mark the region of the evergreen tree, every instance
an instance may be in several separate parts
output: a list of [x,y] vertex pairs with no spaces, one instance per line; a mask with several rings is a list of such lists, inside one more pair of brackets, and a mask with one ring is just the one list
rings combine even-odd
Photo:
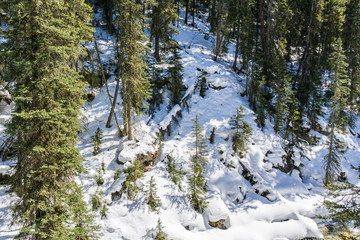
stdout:
[[102,186],[104,184],[103,173],[101,168],[98,168],[97,171],[97,175],[95,176],[95,180],[98,186]]
[[170,101],[169,110],[177,104],[181,104],[180,103],[181,100],[184,95],[186,88],[183,84],[183,77],[182,73],[183,71],[183,67],[181,62],[181,58],[179,54],[178,49],[174,47],[173,49],[172,47],[172,54],[173,54],[169,59],[169,65],[167,76],[168,74],[168,79],[170,94]]
[[141,168],[141,166],[139,160],[136,159],[133,164],[134,165],[130,166],[124,170],[124,173],[127,174],[126,177],[125,181],[122,184],[122,191],[126,193],[127,197],[131,200],[135,198],[137,194],[137,193],[140,189],[136,182],[137,180],[143,176],[143,171]]
[[[326,197],[324,201],[324,205],[328,210],[328,214],[326,218],[335,220],[340,223],[344,225],[353,224],[357,227],[360,226],[360,210],[358,202],[357,202],[360,196],[360,189],[359,187],[349,183],[334,183],[327,186],[327,193]],[[357,237],[353,239],[358,239]]]
[[181,189],[181,180],[182,182],[184,172],[183,172],[181,168],[177,168],[176,163],[170,155],[168,155],[167,158],[168,159],[167,164],[167,170],[169,174],[170,179]]
[[11,190],[19,196],[19,200],[13,205],[13,213],[14,221],[22,226],[18,237],[24,239],[97,239],[96,229],[92,223],[92,218],[88,213],[82,194],[81,188],[75,184],[74,178],[78,172],[83,171],[82,158],[76,148],[78,132],[81,130],[79,124],[80,108],[83,104],[84,84],[78,71],[77,66],[80,55],[84,54],[84,50],[81,46],[86,40],[91,38],[92,30],[88,24],[92,12],[90,7],[82,0],[53,0],[41,1],[33,0],[27,1],[16,0],[12,1],[2,1],[7,18],[6,23],[10,27],[4,31],[3,36],[9,40],[1,44],[1,57],[5,59],[7,63],[4,70],[6,80],[14,83],[12,91],[16,104],[11,121],[8,125],[8,133],[15,138],[14,146],[17,150],[17,163],[13,177]]
[[343,26],[343,36],[344,48],[346,56],[347,61],[349,65],[348,68],[348,75],[351,81],[350,90],[349,100],[349,104],[351,108],[352,113],[350,123],[353,127],[355,123],[355,114],[359,114],[359,103],[357,97],[360,91],[360,55],[359,51],[360,47],[360,0],[350,0],[347,5],[345,17],[345,22]]
[[150,84],[147,75],[147,65],[144,60],[146,55],[145,51],[148,50],[144,43],[147,39],[143,32],[144,21],[144,16],[142,12],[142,5],[136,0],[118,0],[116,2],[119,14],[117,21],[117,25],[119,29],[118,37],[120,46],[119,53],[119,69],[122,82],[123,113],[124,123],[124,134],[127,135],[129,140],[133,140],[132,127],[132,120],[135,113],[139,114],[146,103],[146,98],[150,98]]
[[291,81],[291,77],[288,75],[284,75],[282,80],[280,81],[279,82],[277,87],[275,91],[277,95],[276,99],[275,108],[275,118],[274,129],[277,133],[284,129],[287,117],[289,116],[289,104],[291,104],[292,98],[291,100],[292,92],[290,87]]
[[207,149],[206,151],[207,144],[206,146],[205,140],[203,136],[201,127],[199,123],[198,115],[197,114],[194,120],[194,125],[192,128],[192,134],[194,138],[194,148],[195,152],[192,158],[192,162],[189,179],[190,191],[190,200],[191,204],[196,211],[203,212],[208,202],[205,200],[206,188],[206,182],[204,176],[204,169],[207,163],[206,157]]
[[321,85],[321,69],[319,65],[319,53],[317,50],[319,46],[320,42],[319,34],[323,20],[323,16],[324,0],[311,1],[307,15],[309,19],[305,26],[306,32],[304,34],[305,40],[303,43],[303,49],[302,55],[299,61],[297,73],[295,77],[295,81],[292,88],[295,89],[296,96],[299,101],[300,119],[306,113],[313,126],[317,118],[317,116],[322,114],[321,110],[322,100],[321,96],[318,91]]
[[199,90],[199,94],[203,99],[206,95],[206,91],[208,90],[207,82],[207,78],[209,75],[206,71],[202,69],[201,72],[201,73],[197,80],[195,88]]
[[230,124],[235,131],[233,136],[232,139],[232,147],[234,152],[239,154],[241,158],[243,157],[246,152],[246,144],[248,141],[252,133],[252,129],[248,123],[244,120],[245,114],[243,113],[245,109],[241,106],[240,107],[237,111],[236,115],[232,116],[230,122]]
[[254,111],[256,115],[257,116],[256,121],[259,127],[263,128],[265,125],[265,121],[266,117],[265,112],[266,105],[268,104],[265,100],[265,78],[262,71],[261,66],[263,61],[261,57],[262,55],[261,51],[258,51],[255,55],[254,61],[252,65],[251,74],[251,80],[249,84],[249,100],[250,106]]
[[209,141],[211,144],[215,142],[215,132],[216,128],[214,126],[213,129],[212,129],[210,134]]
[[155,240],[166,240],[168,239],[168,235],[165,233],[163,229],[164,227],[162,226],[160,218],[159,218],[157,223],[156,230],[156,235],[154,239]]
[[172,39],[172,35],[178,31],[171,27],[171,24],[175,22],[178,17],[176,13],[176,8],[172,0],[155,0],[152,10],[151,21],[151,28],[150,33],[151,35],[150,40],[154,40],[154,57],[158,63],[161,61],[160,56],[160,43],[162,43],[162,49],[166,51],[170,49],[175,43]]
[[149,189],[147,193],[147,203],[152,211],[157,211],[157,209],[161,204],[159,197],[158,197],[156,192],[157,190],[156,184],[154,180],[153,176],[152,176],[149,183]]
[[[239,37],[239,52],[242,58],[242,67],[245,71],[246,83],[246,92],[248,95],[250,78],[251,74],[250,75],[251,64],[254,59],[254,50],[256,47],[256,39],[257,33],[254,16],[255,14],[255,8],[256,4],[255,0],[245,0],[240,2],[240,25],[241,33]],[[233,68],[235,68],[237,63],[234,60]]]
[[108,209],[107,205],[108,205],[106,201],[104,201],[100,210],[100,215],[101,219],[103,219],[107,218]]
[[97,129],[94,136],[92,136],[92,139],[94,143],[93,151],[93,155],[97,155],[101,150],[100,143],[101,145],[102,136],[102,132],[100,128],[97,128]]
[[241,1],[231,0],[226,0],[225,3],[227,11],[226,19],[226,23],[227,27],[232,25],[235,30],[235,38],[236,42],[235,46],[235,50],[233,68],[235,72],[236,70],[237,59],[239,54],[240,36],[240,29],[241,13],[240,9]]
[[101,204],[101,198],[100,194],[102,194],[97,190],[93,196],[91,197],[92,209],[94,211],[98,210],[100,208]]
[[325,157],[325,186],[331,183],[334,181],[337,174],[340,170],[340,159],[339,152],[342,147],[341,143],[336,137],[335,133],[336,127],[344,131],[348,121],[346,120],[348,119],[346,114],[347,106],[347,100],[349,93],[349,79],[346,73],[346,68],[348,64],[345,61],[345,56],[343,52],[341,39],[339,38],[336,43],[335,50],[331,56],[330,60],[332,85],[331,87],[334,94],[330,101],[331,101],[331,105],[332,111],[330,114],[329,122],[330,132],[330,138],[328,154]]
[[114,4],[114,0],[96,0],[95,3],[100,6],[103,10],[103,19],[105,20],[106,24],[106,29],[111,32],[115,31],[114,30],[113,16]]
[[149,108],[148,110],[150,115],[154,114],[156,111],[160,109],[160,104],[163,103],[163,94],[164,90],[167,80],[166,81],[166,76],[164,76],[163,69],[156,66],[156,62],[152,61],[154,59],[149,59],[149,70],[151,78],[150,81],[152,87],[151,98],[148,100],[149,104]]

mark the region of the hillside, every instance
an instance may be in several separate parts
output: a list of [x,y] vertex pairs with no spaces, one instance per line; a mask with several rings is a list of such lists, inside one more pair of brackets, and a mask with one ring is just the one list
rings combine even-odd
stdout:
[[[82,186],[85,196],[85,200],[91,207],[91,198],[96,194],[100,196],[101,204],[107,204],[108,211],[105,218],[100,218],[100,210],[93,211],[97,223],[101,227],[102,239],[153,239],[157,222],[160,218],[169,239],[196,240],[238,239],[252,240],[323,238],[320,230],[327,222],[317,217],[326,212],[322,206],[324,190],[323,186],[325,173],[323,166],[329,138],[322,133],[311,130],[310,135],[317,139],[312,145],[303,143],[303,149],[294,148],[295,169],[289,174],[280,171],[279,167],[284,165],[284,139],[274,132],[272,121],[266,120],[265,129],[258,128],[255,114],[249,105],[248,97],[241,94],[245,91],[245,77],[243,73],[237,74],[232,69],[234,43],[230,43],[228,53],[223,55],[217,62],[213,60],[213,50],[215,42],[215,35],[206,36],[210,26],[204,20],[196,18],[196,28],[183,24],[185,12],[181,11],[180,24],[176,28],[180,34],[173,37],[178,43],[183,69],[183,83],[187,89],[181,103],[168,111],[169,98],[164,92],[164,101],[152,116],[137,115],[134,127],[134,140],[130,141],[125,137],[118,137],[115,122],[110,129],[105,127],[110,108],[110,104],[105,87],[87,90],[95,92],[95,100],[86,103],[81,120],[84,131],[80,133],[77,147],[85,159],[84,164],[86,170],[75,181]],[[208,205],[203,214],[193,210],[188,200],[189,189],[188,176],[192,162],[193,148],[192,127],[197,114],[205,139],[210,139],[211,130],[215,129],[214,143],[207,142],[207,165],[204,172],[207,188],[206,198]],[[342,156],[341,167],[349,182],[359,184],[358,173],[350,167],[357,164],[360,157],[360,143],[356,133],[347,130],[346,134],[337,133],[337,137],[345,143],[347,147]],[[230,120],[240,106],[244,107],[245,120],[252,127],[252,134],[247,145],[247,153],[241,158],[233,152],[231,139],[234,132],[231,127]],[[140,190],[135,199],[131,200],[119,192],[126,177],[123,170],[132,165],[135,157],[149,162],[143,177],[137,181]],[[17,197],[7,194],[8,186],[0,185],[0,240],[13,239],[19,230],[19,226],[10,226],[11,219],[10,215],[11,201]],[[96,27],[96,38],[100,48],[102,61],[107,64],[114,59],[115,38],[100,27]],[[161,202],[157,212],[153,212],[146,203],[146,193],[149,188],[149,181],[153,177],[157,187],[157,194]],[[169,155],[184,172],[181,188],[170,180],[167,168]],[[9,107],[0,108],[0,146],[5,139],[5,121],[10,118]],[[200,96],[196,84],[202,70],[208,73],[206,81],[208,87],[204,97]],[[93,154],[93,137],[97,128],[101,129],[103,135],[98,156]],[[0,170],[2,174],[11,173],[16,161],[1,161]],[[116,84],[114,71],[108,80],[110,94],[114,93]],[[321,128],[326,130],[328,119],[328,109],[324,108],[325,115],[319,121]],[[122,126],[122,103],[120,98],[116,111]],[[210,226],[209,222],[216,222],[222,220],[226,230]],[[103,184],[97,184],[97,179],[101,176]],[[94,43],[89,43],[87,47],[92,48]],[[159,66],[166,69],[166,63]]]

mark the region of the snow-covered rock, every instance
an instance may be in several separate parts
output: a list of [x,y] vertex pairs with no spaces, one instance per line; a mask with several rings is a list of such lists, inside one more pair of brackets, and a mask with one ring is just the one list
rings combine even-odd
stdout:
[[230,222],[230,218],[229,215],[230,213],[228,208],[219,196],[214,196],[212,197],[207,199],[208,203],[208,204],[205,210],[204,209],[204,214],[210,226],[215,227],[222,229],[227,229],[231,226]]

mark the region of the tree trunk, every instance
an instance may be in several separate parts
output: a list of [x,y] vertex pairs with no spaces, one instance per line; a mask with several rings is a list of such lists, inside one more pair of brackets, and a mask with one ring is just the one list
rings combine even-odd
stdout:
[[[97,53],[97,57],[99,62],[102,74],[103,82],[105,84],[109,101],[111,105],[111,108],[107,124],[106,125],[107,129],[108,128],[110,127],[109,118],[111,123],[111,120],[113,113],[115,118],[115,119],[119,134],[120,135],[122,135],[122,133],[116,114],[114,114],[115,110],[115,107],[116,99],[114,96],[114,102],[112,102],[106,79],[105,76],[101,59],[98,48],[97,42],[95,37],[95,33],[93,34],[95,45],[95,49]],[[119,80],[119,78],[118,76],[117,82],[117,86],[116,87],[118,91]],[[116,91],[115,91],[115,96],[119,93]]]
[[195,0],[192,0],[192,11],[193,15],[192,22],[192,26],[195,27],[195,20],[194,22],[195,16]]
[[211,0],[211,9],[209,11],[210,28],[210,32],[214,32],[215,26],[216,24],[214,20],[215,20],[216,16],[216,0]]
[[259,10],[260,24],[260,30],[262,46],[263,50],[265,49],[265,42],[264,25],[264,15],[263,4],[263,0],[259,0],[258,5]]
[[[132,127],[132,111],[131,96],[132,95],[128,94],[127,112],[127,121],[128,125],[127,123],[128,133],[128,140],[133,140]],[[129,87],[130,92],[131,91],[131,87]],[[130,83],[129,85],[131,85]]]
[[234,71],[236,71],[237,61],[239,52],[240,40],[240,24],[237,24],[236,31],[236,44],[235,51],[234,62],[232,67]]
[[185,23],[187,26],[188,22],[188,16],[189,4],[189,0],[186,0],[186,4],[185,17]]
[[217,35],[216,44],[215,55],[214,59],[216,62],[219,55],[220,55],[221,45],[221,20],[222,12],[223,0],[219,0],[218,6],[217,9]]
[[155,46],[154,57],[158,63],[159,62],[161,61],[160,56],[160,46],[159,46],[160,44],[159,37],[157,33],[155,33]]

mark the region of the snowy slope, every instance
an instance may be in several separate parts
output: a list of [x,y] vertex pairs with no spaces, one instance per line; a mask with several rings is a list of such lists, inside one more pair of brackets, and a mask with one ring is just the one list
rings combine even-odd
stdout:
[[[84,166],[87,170],[76,180],[83,186],[86,201],[90,202],[91,197],[98,191],[102,191],[109,208],[106,219],[100,219],[99,212],[95,212],[96,220],[101,227],[102,239],[106,240],[117,239],[152,239],[158,218],[160,218],[170,239],[192,240],[239,239],[243,240],[302,239],[308,237],[322,238],[316,216],[324,211],[319,206],[323,199],[322,185],[324,173],[322,160],[326,152],[327,136],[314,132],[320,139],[316,146],[309,146],[304,158],[299,152],[295,152],[296,166],[305,165],[301,170],[302,178],[296,169],[290,176],[272,167],[282,163],[282,139],[273,132],[270,121],[264,130],[259,129],[255,122],[255,116],[249,105],[246,97],[241,97],[240,93],[244,91],[244,77],[233,72],[230,67],[233,57],[230,53],[217,62],[213,62],[214,37],[204,40],[204,32],[208,32],[206,24],[196,19],[198,30],[182,24],[183,17],[178,28],[180,35],[174,37],[181,47],[180,52],[184,69],[184,83],[187,87],[189,110],[176,106],[169,114],[165,103],[152,119],[147,116],[138,117],[135,126],[135,141],[129,141],[125,138],[118,138],[115,125],[111,128],[105,128],[110,105],[105,88],[95,90],[96,98],[83,109],[82,123],[85,130],[79,136],[78,148],[85,159]],[[196,114],[204,130],[205,138],[209,138],[211,130],[215,127],[215,143],[208,146],[208,166],[205,171],[208,189],[207,199],[210,204],[203,214],[198,213],[192,209],[187,199],[188,189],[187,177],[182,182],[182,190],[169,179],[166,169],[166,156],[170,155],[185,172],[189,171],[191,160],[191,128]],[[124,197],[112,199],[112,194],[120,190],[125,177],[121,172],[119,179],[113,179],[117,170],[121,171],[134,160],[137,154],[146,154],[158,152],[154,166],[137,182],[143,188],[133,202]],[[244,106],[246,115],[245,120],[251,125],[253,132],[248,148],[248,153],[241,159],[231,153],[231,129],[229,123],[230,118],[240,106]],[[6,193],[7,187],[0,186],[0,240],[11,239],[17,234],[18,226],[10,227],[9,207],[13,198]],[[351,181],[357,181],[355,172],[350,170],[350,163],[355,164],[360,155],[359,139],[348,134],[339,136],[349,147],[343,156],[342,167]],[[97,37],[103,61],[108,62],[114,59],[114,39],[97,27]],[[143,193],[148,189],[148,182],[153,175],[156,183],[161,204],[158,212],[152,212],[147,204]],[[218,89],[209,88],[204,99],[194,89],[197,78],[201,73],[198,69],[202,69],[209,73],[208,83]],[[180,110],[183,116],[178,123],[172,125],[172,134],[160,143],[157,136],[161,129],[165,129],[175,113]],[[92,156],[93,144],[91,138],[98,127],[103,131],[103,137],[100,154]],[[228,229],[224,230],[211,227],[208,221],[215,221],[226,218]],[[95,180],[102,165],[105,167],[104,184],[98,187]],[[244,167],[250,171],[256,183],[252,184],[242,176]],[[108,81],[110,92],[114,92],[115,86],[114,75]],[[8,166],[14,163],[1,162],[0,167],[9,170]],[[0,123],[0,137],[4,130],[3,123]],[[117,110],[121,113],[121,98]],[[233,44],[228,51],[233,52]],[[119,118],[122,125],[121,114]],[[326,120],[321,124],[326,125]]]

